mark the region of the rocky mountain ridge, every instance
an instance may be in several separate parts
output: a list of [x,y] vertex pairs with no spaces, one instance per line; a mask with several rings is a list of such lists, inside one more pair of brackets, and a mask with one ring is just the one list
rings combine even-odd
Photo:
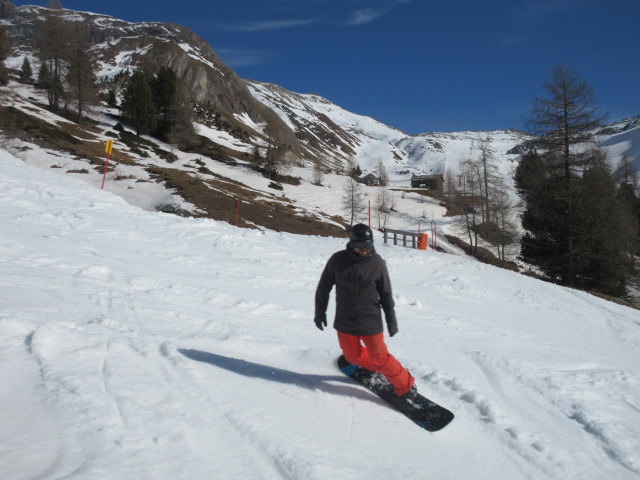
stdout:
[[[254,129],[255,125],[265,124],[276,142],[296,150],[298,145],[295,135],[267,108],[255,99],[235,72],[225,65],[206,42],[189,29],[179,25],[153,22],[133,23],[100,14],[67,10],[55,10],[33,6],[17,7],[4,21],[12,42],[14,65],[25,57],[29,58],[36,72],[40,62],[36,53],[34,38],[37,26],[55,14],[65,23],[82,22],[88,27],[92,45],[89,53],[92,58],[95,74],[103,89],[114,88],[121,91],[124,85],[116,83],[120,73],[142,68],[156,73],[162,66],[171,68],[191,95],[194,106],[215,113],[232,128],[240,127],[249,134],[264,139],[265,134]],[[239,122],[237,116],[246,115],[252,122]]]
[[[232,129],[241,129],[251,144],[263,147],[270,141],[287,150],[302,163],[321,164],[328,168],[345,167],[350,160],[360,163],[363,170],[372,169],[378,161],[415,172],[433,172],[447,168],[441,157],[446,140],[460,135],[435,133],[412,136],[370,118],[350,113],[319,96],[294,93],[275,85],[243,80],[220,59],[206,42],[189,29],[180,25],[152,22],[133,23],[96,13],[49,9],[35,6],[25,6],[12,9],[5,8],[5,24],[9,30],[14,53],[7,63],[17,69],[25,56],[29,58],[35,71],[39,63],[34,44],[34,33],[38,24],[53,15],[59,15],[63,22],[84,22],[89,28],[92,45],[90,52],[93,60],[95,73],[103,88],[123,89],[116,83],[119,73],[142,67],[156,72],[161,67],[171,67],[191,94],[196,108],[214,113]],[[514,133],[510,142],[519,143],[527,135]],[[491,136],[491,131],[471,135],[472,139]],[[437,157],[431,165],[424,165],[425,161]],[[2,0],[6,6],[9,0]]]

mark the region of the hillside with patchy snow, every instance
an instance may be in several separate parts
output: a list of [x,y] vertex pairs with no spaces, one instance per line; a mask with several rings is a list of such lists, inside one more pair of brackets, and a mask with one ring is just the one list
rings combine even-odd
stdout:
[[206,479],[257,478],[264,479],[353,480],[365,477],[402,479],[635,480],[640,474],[640,312],[580,292],[546,283],[455,255],[385,246],[378,236],[375,242],[390,271],[400,332],[387,342],[391,350],[414,374],[419,391],[455,412],[456,420],[443,431],[430,435],[338,372],[334,362],[340,351],[332,328],[320,333],[313,324],[313,298],[317,280],[330,254],[344,247],[345,240],[235,228],[226,223],[144,211],[76,178],[31,166],[0,149],[0,197],[3,207],[0,235],[0,478],[18,480],[157,478]]
[[[303,231],[307,219],[312,219],[315,233],[330,234],[346,213],[340,206],[344,178],[328,175],[322,189],[315,190],[308,202],[309,188],[299,189],[294,185],[311,183],[313,166],[320,165],[332,171],[347,171],[349,162],[353,161],[366,173],[373,172],[381,161],[394,188],[408,187],[413,174],[459,173],[461,162],[479,157],[482,142],[491,151],[491,161],[509,186],[520,156],[518,147],[530,136],[515,130],[406,134],[371,118],[350,112],[317,95],[294,93],[275,85],[239,79],[203,40],[183,26],[150,22],[132,23],[104,15],[62,9],[60,20],[71,24],[80,20],[89,25],[93,44],[90,52],[103,93],[112,88],[118,98],[125,86],[122,73],[144,66],[150,68],[171,67],[196,100],[196,131],[203,148],[185,153],[152,138],[134,139],[131,128],[119,124],[119,110],[101,103],[88,116],[88,123],[78,125],[47,110],[44,92],[13,81],[0,89],[0,109],[5,108],[0,126],[0,142],[25,161],[84,179],[93,185],[100,180],[104,141],[114,140],[114,168],[109,170],[110,190],[145,208],[208,216],[234,223],[235,215],[229,205],[240,200],[249,214],[246,225],[285,230],[291,225],[270,221],[282,212],[299,224],[288,231]],[[34,73],[41,66],[32,41],[36,25],[52,13],[42,7],[22,6],[1,21],[8,27],[14,49],[5,63],[14,70],[14,80],[25,57],[29,59]],[[640,117],[615,122],[602,130],[599,137],[614,170],[625,160],[636,172],[640,167]],[[287,151],[288,167],[283,167],[290,183],[273,184],[251,168],[254,153],[264,154],[273,141]],[[437,221],[445,229],[450,222],[437,213],[438,209],[425,207],[416,199],[404,210],[397,209],[378,225],[416,229],[417,224]],[[375,205],[379,192],[367,188],[366,197]],[[395,205],[407,203],[404,194],[392,199]]]

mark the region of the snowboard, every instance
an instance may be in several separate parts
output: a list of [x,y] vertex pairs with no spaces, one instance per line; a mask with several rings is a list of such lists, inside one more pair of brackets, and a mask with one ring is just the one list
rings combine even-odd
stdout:
[[418,393],[410,400],[401,398],[396,395],[392,385],[382,374],[373,372],[348,362],[344,356],[340,356],[337,361],[338,368],[346,375],[364,386],[425,430],[433,432],[440,430],[453,420],[454,414],[450,411],[426,398]]

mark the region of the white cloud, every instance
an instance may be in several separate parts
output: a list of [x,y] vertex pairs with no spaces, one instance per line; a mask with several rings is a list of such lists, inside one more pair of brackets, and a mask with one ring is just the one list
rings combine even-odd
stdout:
[[381,2],[377,2],[377,6],[373,7],[368,7],[356,10],[352,12],[350,20],[348,22],[349,25],[360,25],[369,23],[385,15],[398,6],[412,2],[414,0],[384,0]]
[[351,21],[347,22],[351,25],[359,25],[369,23],[373,21],[386,13],[387,10],[376,10],[369,8],[365,8],[367,9],[357,10],[352,13]]
[[226,65],[233,68],[245,67],[267,63],[271,60],[272,55],[266,51],[245,49],[229,48],[220,48],[215,50],[223,60]]
[[258,32],[262,31],[275,30],[298,27],[315,23],[317,20],[313,17],[308,19],[295,19],[273,20],[269,20],[250,22],[232,25],[226,25],[224,28],[228,30],[243,32]]

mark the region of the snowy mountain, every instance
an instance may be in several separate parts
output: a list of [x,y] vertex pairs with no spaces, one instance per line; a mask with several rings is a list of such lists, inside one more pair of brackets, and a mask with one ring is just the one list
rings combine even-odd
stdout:
[[[244,142],[250,145],[264,147],[269,136],[288,148],[303,161],[324,162],[329,167],[340,167],[353,157],[365,172],[372,171],[381,160],[390,172],[443,173],[448,169],[456,170],[461,159],[474,155],[473,151],[480,141],[488,140],[499,164],[517,161],[517,146],[530,137],[525,133],[513,130],[478,132],[432,133],[408,135],[371,118],[351,113],[317,95],[292,93],[276,85],[242,80],[222,62],[209,45],[187,28],[178,25],[153,22],[132,23],[95,13],[62,10],[62,20],[69,23],[81,21],[89,27],[93,46],[90,51],[94,59],[96,77],[108,88],[118,78],[120,73],[144,66],[151,69],[167,66],[174,70],[191,93],[197,108],[214,111],[229,125],[229,130],[239,126],[246,132]],[[29,58],[35,72],[40,62],[34,52],[33,36],[37,24],[51,15],[52,10],[31,6],[17,7],[4,21],[11,35],[14,53],[6,63],[17,71],[25,57]],[[236,155],[246,154],[246,147],[235,150]],[[617,143],[606,134],[602,141]],[[612,163],[619,162],[616,148]],[[638,156],[635,150],[628,153],[635,160]],[[603,131],[611,133],[616,127],[612,127]]]
[[[461,157],[472,155],[472,145],[482,139],[496,140],[499,159],[518,157],[507,153],[528,137],[522,132],[473,132],[411,136],[370,118],[351,113],[316,95],[295,94],[278,86],[241,80],[228,68],[205,42],[188,29],[179,25],[156,23],[133,23],[94,13],[62,10],[61,20],[70,23],[81,21],[89,27],[93,45],[90,52],[94,60],[96,77],[101,81],[104,89],[121,89],[120,73],[138,68],[157,69],[161,66],[171,67],[192,95],[197,109],[210,116],[215,114],[228,124],[229,134],[238,126],[247,134],[236,143],[248,143],[248,148],[235,148],[235,157],[245,155],[252,146],[264,147],[269,140],[285,146],[303,162],[322,163],[331,168],[344,168],[352,157],[364,171],[372,171],[381,160],[391,173],[405,171],[404,180],[412,173],[443,173],[447,167],[456,168]],[[31,6],[20,7],[5,21],[13,40],[13,54],[7,61],[7,66],[18,70],[26,56],[36,72],[40,63],[35,53],[33,38],[36,25],[52,14],[50,9]],[[234,157],[233,150],[227,156]]]
[[179,25],[154,22],[133,23],[100,14],[62,9],[56,10],[33,6],[23,6],[15,9],[2,21],[7,27],[12,43],[13,54],[4,62],[11,68],[19,70],[25,57],[29,59],[34,72],[38,72],[40,61],[36,53],[35,35],[39,25],[55,16],[64,26],[80,22],[88,28],[92,46],[89,52],[93,62],[95,75],[104,92],[112,89],[120,93],[124,87],[122,73],[139,69],[157,72],[160,67],[168,67],[172,69],[189,92],[196,109],[210,116],[216,115],[228,125],[228,130],[242,128],[246,137],[255,137],[252,141],[259,144],[264,141],[265,135],[262,129],[268,127],[270,135],[280,143],[290,145],[295,149],[297,142],[291,131],[269,110],[251,96],[243,82],[236,73],[224,64],[207,43],[187,28]]
[[637,173],[640,172],[640,115],[629,119],[625,119],[615,122],[598,132],[601,139],[601,144],[607,152],[609,160],[614,169],[620,170],[622,161],[626,157],[631,165],[633,171]]
[[[320,96],[290,92],[277,86],[239,79],[204,42],[183,26],[149,23],[134,24],[95,13],[64,11],[65,22],[83,21],[91,26],[95,71],[105,89],[121,89],[117,74],[140,65],[170,66],[197,97],[195,128],[207,149],[187,153],[150,137],[135,138],[130,127],[119,124],[118,110],[102,104],[80,125],[47,109],[43,92],[15,80],[25,55],[36,72],[40,63],[32,46],[33,27],[50,13],[40,7],[5,8],[10,2],[0,0],[0,11],[13,39],[12,80],[0,89],[0,200],[4,208],[0,240],[0,479],[268,479],[349,480],[363,477],[442,480],[457,479],[637,479],[640,475],[640,313],[632,309],[477,262],[440,237],[455,230],[455,221],[437,201],[404,189],[413,173],[443,173],[478,152],[478,143],[488,140],[500,172],[510,179],[525,133],[512,131],[407,134],[369,118],[347,111]],[[372,212],[371,226],[427,231],[448,254],[387,246],[376,231],[376,246],[390,269],[400,333],[387,341],[392,352],[411,370],[422,393],[455,412],[455,422],[437,434],[427,434],[337,371],[334,362],[340,351],[333,330],[319,332],[312,323],[314,288],[328,256],[344,247],[342,193],[346,176],[334,172],[353,158],[366,173],[383,162],[391,178],[392,212],[384,216]],[[615,122],[599,133],[614,168],[626,156],[640,170],[640,117]],[[251,154],[271,141],[290,148],[294,158],[286,169],[286,182],[273,182],[252,169]],[[318,186],[312,179],[312,165],[331,167]],[[113,154],[104,178],[105,141],[113,140]],[[380,188],[368,187],[364,198],[375,204]],[[208,121],[210,112],[217,112],[225,122]]]
[[[6,62],[15,74],[7,87],[0,87],[0,142],[25,161],[99,185],[102,180],[105,141],[114,141],[114,152],[107,175],[107,188],[144,209],[171,211],[186,215],[203,216],[236,223],[235,203],[240,201],[245,215],[239,218],[243,226],[335,236],[345,222],[340,202],[345,177],[334,173],[345,170],[352,159],[366,173],[373,172],[380,161],[386,167],[394,194],[394,211],[378,225],[415,230],[433,221],[446,231],[449,223],[436,202],[418,197],[406,199],[403,192],[413,174],[457,172],[461,161],[479,156],[482,141],[490,148],[497,170],[510,182],[519,158],[519,148],[529,135],[513,130],[479,132],[425,133],[412,136],[372,119],[346,110],[319,95],[293,93],[275,85],[240,79],[203,40],[183,26],[150,22],[132,23],[95,13],[61,10],[60,20],[70,24],[81,21],[90,28],[94,71],[104,92],[112,89],[120,95],[124,86],[121,73],[142,67],[152,70],[170,66],[193,95],[196,118],[195,127],[203,146],[187,153],[149,137],[137,140],[128,126],[119,124],[118,110],[102,104],[89,114],[90,125],[77,124],[47,110],[43,92],[16,82],[17,73],[26,56],[36,72],[40,64],[33,45],[36,26],[52,15],[52,9],[30,6],[6,9],[10,2],[3,0],[2,20],[12,39],[13,52]],[[601,131],[601,141],[615,169],[626,156],[636,171],[640,169],[640,117],[616,122]],[[253,170],[252,157],[256,150],[264,152],[271,142],[287,152],[286,181],[273,183]],[[312,183],[312,168],[317,165],[331,171],[313,196],[302,193],[298,185]],[[371,187],[365,194],[374,205],[380,192]]]
[[[381,123],[372,118],[350,112],[317,95],[293,93],[276,85],[247,80],[251,93],[264,104],[275,111],[282,120],[301,137],[314,137],[320,141],[325,152],[332,152],[333,157],[343,161],[354,158],[364,172],[374,172],[379,162],[383,163],[393,179],[406,184],[411,174],[445,174],[446,170],[460,171],[461,161],[479,156],[479,145],[485,141],[491,152],[498,171],[510,179],[520,157],[522,144],[534,137],[524,132],[516,130],[481,131],[441,133],[433,132],[411,135]],[[640,171],[640,116],[619,120],[595,132],[601,144],[607,152],[610,164],[615,170],[625,154],[631,159],[636,171]]]
[[530,138],[526,133],[513,130],[477,132],[431,133],[409,135],[368,117],[349,112],[317,95],[292,93],[276,85],[247,81],[251,93],[264,104],[275,110],[281,119],[300,136],[313,137],[321,141],[325,152],[331,152],[332,158],[336,158],[338,164],[352,158],[356,161],[364,172],[374,172],[379,162],[384,164],[392,179],[407,182],[412,174],[444,174],[448,168],[457,172],[462,160],[475,157],[478,153],[477,148],[482,141],[488,141],[499,165],[506,164],[505,173],[511,172],[509,165],[519,158],[514,149]]
[[419,391],[455,412],[457,418],[443,431],[430,435],[338,372],[333,362],[340,353],[334,331],[319,332],[312,323],[315,285],[330,254],[344,247],[344,238],[323,238],[237,228],[222,222],[144,211],[74,177],[31,166],[0,149],[0,201],[3,206],[0,254],[0,478],[14,480],[209,479],[258,479],[353,480],[365,477],[397,479],[634,480],[640,476],[640,313],[578,291],[563,288],[457,256],[384,245],[376,232],[376,244],[390,271],[400,332],[387,342],[391,350],[414,374]]

